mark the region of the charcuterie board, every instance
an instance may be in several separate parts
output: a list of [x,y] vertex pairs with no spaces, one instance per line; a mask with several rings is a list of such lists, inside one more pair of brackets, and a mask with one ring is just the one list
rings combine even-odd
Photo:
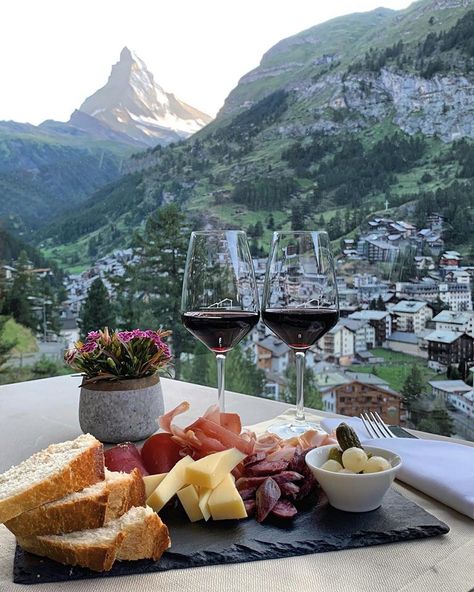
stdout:
[[79,567],[65,566],[50,560],[32,555],[17,547],[14,562],[14,583],[31,584],[138,574],[211,565],[237,563],[281,558],[314,553],[320,553],[442,535],[449,531],[449,527],[421,508],[392,489],[385,497],[382,506],[375,511],[357,514],[342,512],[331,507],[322,493],[316,506],[298,513],[291,521],[273,520],[260,524],[252,519],[233,521],[217,521],[190,523],[181,509],[176,507],[163,513],[162,517],[169,528],[173,547],[157,562],[147,560],[128,562],[117,562],[110,572],[98,573]]

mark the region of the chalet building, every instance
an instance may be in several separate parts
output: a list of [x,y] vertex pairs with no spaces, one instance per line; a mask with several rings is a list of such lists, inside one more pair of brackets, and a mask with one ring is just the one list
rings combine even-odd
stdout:
[[440,267],[459,267],[462,258],[459,252],[455,251],[447,251],[442,254],[439,263]]
[[375,346],[381,346],[392,333],[392,317],[388,311],[368,310],[360,310],[362,311],[357,311],[349,315],[349,318],[360,321],[366,321],[374,328],[375,334]]
[[253,343],[254,352],[256,357],[258,367],[266,372],[266,373],[271,372],[278,374],[284,374],[287,368],[289,359],[289,348],[281,341],[272,336],[268,336],[261,340]]
[[426,336],[426,340],[428,344],[428,366],[434,369],[443,371],[450,365],[458,364],[463,361],[474,361],[474,338],[466,334],[452,331],[435,331]]
[[450,310],[456,311],[473,310],[471,291],[469,285],[455,282],[444,282],[440,283],[432,280],[427,280],[416,283],[406,282],[399,282],[395,284],[396,296],[398,298],[418,300],[423,300],[427,302],[436,302],[439,298],[443,303],[447,304]]
[[320,387],[324,410],[350,416],[358,416],[363,412],[368,411],[377,412],[388,424],[399,424],[403,418],[401,408],[402,395],[383,384],[373,384],[370,379],[370,375],[364,375],[360,373],[357,378],[339,385],[325,386]]
[[392,307],[390,311],[392,315],[392,321],[397,331],[401,331],[418,334],[425,329],[427,322],[433,317],[433,312],[426,302],[422,301],[413,301],[403,300]]

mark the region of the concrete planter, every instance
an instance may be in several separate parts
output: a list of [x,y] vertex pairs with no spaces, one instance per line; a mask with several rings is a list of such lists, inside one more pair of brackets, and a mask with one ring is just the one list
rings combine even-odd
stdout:
[[79,420],[81,428],[85,433],[90,433],[103,442],[113,443],[142,440],[157,431],[158,427],[156,420],[164,411],[162,391],[158,374],[150,377],[109,382],[105,381],[81,386],[79,409]]

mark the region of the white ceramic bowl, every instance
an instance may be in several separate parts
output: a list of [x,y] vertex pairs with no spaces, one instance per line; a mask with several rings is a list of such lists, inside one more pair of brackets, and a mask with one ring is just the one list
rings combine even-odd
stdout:
[[328,459],[329,451],[336,446],[329,445],[316,448],[306,454],[306,463],[326,494],[331,505],[337,509],[349,512],[365,512],[373,510],[381,505],[383,497],[390,487],[402,463],[400,457],[394,453],[374,446],[364,445],[364,450],[375,456],[380,456],[388,460],[392,468],[376,473],[360,474],[341,473],[328,471],[320,468]]

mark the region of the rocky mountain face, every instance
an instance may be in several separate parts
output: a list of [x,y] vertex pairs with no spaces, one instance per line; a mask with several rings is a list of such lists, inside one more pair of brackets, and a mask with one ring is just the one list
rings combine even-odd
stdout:
[[121,52],[119,62],[114,65],[106,85],[84,101],[79,109],[79,113],[85,113],[103,123],[115,131],[128,136],[146,145],[167,144],[190,136],[211,121],[211,117],[179,100],[174,94],[166,92],[156,83],[152,74],[141,59],[125,47]]
[[[474,0],[420,0],[401,12],[381,8],[371,12],[346,16],[324,23],[278,43],[263,56],[260,66],[241,78],[237,87],[230,94],[216,120],[226,122],[229,118],[253,105],[274,90],[282,88],[293,94],[296,104],[300,104],[297,121],[284,123],[274,134],[295,137],[315,132],[338,133],[344,130],[355,131],[372,126],[376,122],[387,120],[409,134],[421,133],[428,136],[436,136],[447,142],[464,137],[474,138],[474,77],[464,61],[457,69],[452,59],[447,68],[427,76],[420,61],[408,65],[388,59],[386,66],[366,68],[362,67],[351,73],[351,66],[359,60],[363,62],[368,51],[382,52],[392,44],[403,43],[401,54],[414,56],[426,38],[450,29],[467,10],[474,7]],[[338,111],[343,117],[334,116]]]

